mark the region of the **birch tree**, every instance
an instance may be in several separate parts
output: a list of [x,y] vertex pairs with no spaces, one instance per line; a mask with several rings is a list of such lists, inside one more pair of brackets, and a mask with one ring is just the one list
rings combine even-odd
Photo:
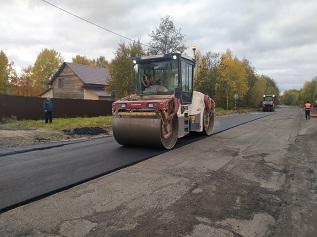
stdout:
[[170,16],[166,16],[162,18],[161,17],[161,22],[158,28],[152,31],[149,35],[151,39],[150,45],[148,50],[150,54],[162,54],[179,51],[181,53],[183,53],[187,48],[184,43],[185,36],[181,32],[181,28],[177,29],[176,28],[171,17]]

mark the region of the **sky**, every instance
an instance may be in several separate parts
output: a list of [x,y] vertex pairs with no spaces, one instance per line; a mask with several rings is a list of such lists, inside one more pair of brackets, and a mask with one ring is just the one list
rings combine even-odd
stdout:
[[301,89],[306,81],[310,81],[317,76],[317,0],[173,0],[162,0],[158,1],[148,0],[20,0],[0,0],[0,48],[14,65],[18,73],[24,68],[34,64],[38,56],[43,49],[53,49],[60,53],[66,62],[71,62],[73,57],[80,55],[93,60],[103,55],[110,62],[114,57],[118,44],[140,39],[145,48],[150,41],[149,34],[158,28],[163,17],[170,16],[175,26],[185,37],[186,53],[192,55],[191,47],[195,46],[204,56],[207,52],[224,53],[229,49],[239,60],[247,59],[254,68],[257,74],[267,76],[275,80],[281,92],[290,89]]

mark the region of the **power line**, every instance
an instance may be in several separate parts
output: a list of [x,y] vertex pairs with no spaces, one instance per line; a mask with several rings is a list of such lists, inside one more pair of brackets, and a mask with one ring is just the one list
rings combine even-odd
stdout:
[[62,11],[66,12],[66,13],[71,15],[77,18],[86,22],[95,26],[111,33],[126,39],[130,41],[134,41],[134,40],[122,35],[108,29],[106,29],[106,28],[92,22],[81,17],[66,10],[51,3],[45,0],[41,0],[44,2]]

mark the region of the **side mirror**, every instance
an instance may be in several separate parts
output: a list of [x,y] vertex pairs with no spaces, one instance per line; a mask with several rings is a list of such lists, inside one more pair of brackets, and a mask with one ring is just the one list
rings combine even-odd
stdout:
[[181,98],[182,90],[180,87],[176,87],[174,91],[175,97],[175,98],[179,98],[180,99]]
[[111,97],[111,100],[114,101],[115,101],[116,97],[116,94],[114,90],[113,89],[110,93]]

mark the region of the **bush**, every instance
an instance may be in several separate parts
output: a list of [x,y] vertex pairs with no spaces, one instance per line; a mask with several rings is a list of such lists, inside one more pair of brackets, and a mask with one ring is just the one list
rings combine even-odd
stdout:
[[12,116],[9,118],[7,118],[3,116],[1,116],[0,119],[0,123],[4,124],[8,123],[12,123],[17,121],[17,117],[16,116]]

